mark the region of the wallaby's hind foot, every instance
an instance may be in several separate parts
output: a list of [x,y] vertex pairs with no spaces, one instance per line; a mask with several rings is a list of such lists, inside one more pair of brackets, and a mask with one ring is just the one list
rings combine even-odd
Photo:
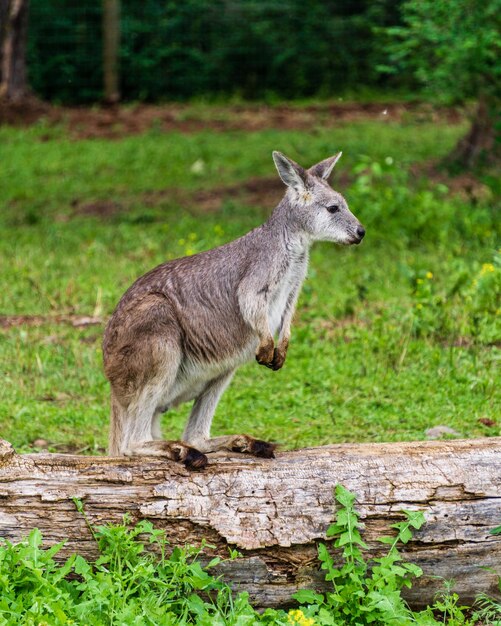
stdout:
[[199,440],[190,442],[198,448],[206,453],[215,452],[222,450],[227,450],[233,452],[249,454],[261,458],[275,458],[274,452],[278,445],[257,439],[244,434],[239,435],[221,436],[208,439],[204,441]]
[[187,469],[194,470],[204,470],[208,463],[208,459],[206,455],[191,447],[187,447],[186,455],[182,461]]
[[164,457],[176,462],[182,462],[189,470],[200,470],[205,468],[208,462],[207,456],[195,448],[181,442],[160,440],[147,441],[134,444],[130,444],[125,453],[126,456],[157,456]]
[[275,458],[274,452],[278,444],[275,444],[261,440],[256,439],[247,435],[240,435],[233,437],[232,452],[247,453],[260,458]]

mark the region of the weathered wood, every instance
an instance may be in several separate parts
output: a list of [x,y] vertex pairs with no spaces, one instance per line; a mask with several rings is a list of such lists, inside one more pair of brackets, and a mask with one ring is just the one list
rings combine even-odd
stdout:
[[17,455],[8,442],[0,442],[0,535],[14,542],[35,526],[41,529],[48,544],[69,538],[63,553],[77,551],[92,559],[97,551],[82,516],[77,512],[71,498],[81,498],[92,524],[120,521],[126,511],[136,520],[145,517],[164,528],[172,544],[199,543],[204,538],[215,546],[212,552],[228,556],[228,544],[241,550],[243,557],[223,566],[226,580],[249,593],[258,606],[276,606],[286,603],[297,588],[323,585],[316,558],[316,543],[325,540],[325,533],[334,516],[333,489],[338,482],[358,495],[357,508],[365,525],[364,535],[374,553],[381,549],[375,538],[388,533],[390,524],[401,518],[401,509],[423,509],[427,522],[402,553],[425,571],[407,596],[416,607],[431,600],[441,583],[435,576],[456,580],[456,589],[464,601],[472,600],[478,591],[496,593],[496,575],[485,567],[501,569],[501,538],[489,534],[489,530],[501,523],[501,438],[473,440],[382,444],[345,444],[280,453],[275,460],[238,457],[212,459],[205,471],[191,474],[180,465],[152,458],[135,459],[43,454]]

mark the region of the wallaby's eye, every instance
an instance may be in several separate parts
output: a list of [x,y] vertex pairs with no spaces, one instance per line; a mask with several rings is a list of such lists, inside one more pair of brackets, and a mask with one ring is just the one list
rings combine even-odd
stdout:
[[339,211],[340,209],[339,205],[335,204],[327,207],[327,210],[331,213],[335,213]]

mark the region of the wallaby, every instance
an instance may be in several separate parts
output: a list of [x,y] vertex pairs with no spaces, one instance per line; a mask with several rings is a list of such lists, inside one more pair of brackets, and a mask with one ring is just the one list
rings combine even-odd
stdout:
[[[350,211],[343,196],[331,188],[327,180],[342,153],[325,160],[306,170],[279,152],[273,152],[274,162],[287,191],[267,222],[238,239],[215,249],[164,263],[139,278],[122,297],[106,328],[103,345],[105,373],[111,384],[111,424],[109,454],[114,455],[156,455],[182,462],[190,469],[201,469],[208,463],[205,453],[225,449],[271,459],[276,445],[245,435],[210,437],[211,422],[218,402],[238,366],[255,357],[258,363],[274,370],[280,369],[285,362],[291,331],[291,323],[301,286],[306,275],[311,243],[320,240],[348,245],[360,243],[365,235],[364,227]],[[178,403],[195,400],[181,441],[163,441],[160,426],[160,415]]]

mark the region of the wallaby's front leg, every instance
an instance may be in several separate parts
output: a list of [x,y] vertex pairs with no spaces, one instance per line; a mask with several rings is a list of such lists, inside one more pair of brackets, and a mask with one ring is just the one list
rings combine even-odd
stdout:
[[277,370],[281,368],[285,361],[289,344],[291,333],[291,325],[297,300],[299,290],[296,290],[291,293],[288,299],[281,323],[278,340],[278,344],[274,351],[272,369]]
[[264,363],[269,367],[275,371],[281,369],[285,362],[291,334],[291,325],[299,290],[298,289],[290,293],[281,321],[277,345],[273,351],[273,357],[270,363]]
[[[278,346],[275,346],[275,342],[270,330],[268,320],[267,307],[260,310],[258,315],[254,318],[254,326],[259,338],[259,344],[255,355],[258,363],[267,367],[275,371],[281,368],[284,363],[287,351],[290,335],[290,324],[292,317],[292,312],[285,326],[285,332],[280,334]],[[285,316],[289,315],[286,310]],[[284,327],[284,322],[281,326]]]
[[248,277],[243,280],[239,286],[238,295],[239,304],[241,313],[244,319],[256,333],[259,339],[259,344],[256,351],[256,359],[259,364],[272,368],[275,351],[275,342],[269,326],[268,317],[268,288],[258,288],[254,282],[254,277]]
[[274,339],[269,328],[267,318],[266,319],[265,324],[266,328],[259,336],[259,345],[256,352],[256,359],[259,364],[273,369],[273,363],[276,351]]

